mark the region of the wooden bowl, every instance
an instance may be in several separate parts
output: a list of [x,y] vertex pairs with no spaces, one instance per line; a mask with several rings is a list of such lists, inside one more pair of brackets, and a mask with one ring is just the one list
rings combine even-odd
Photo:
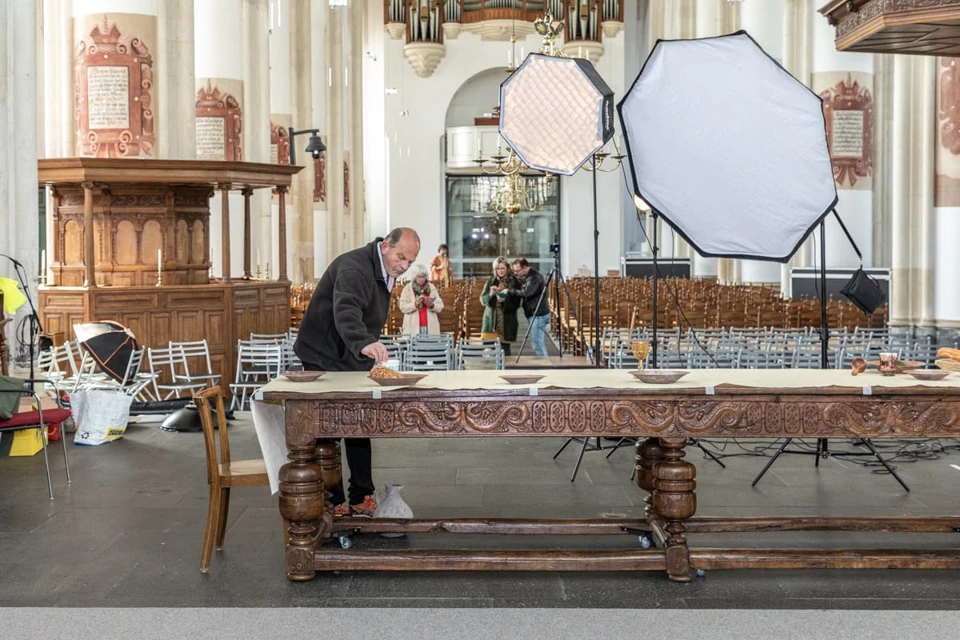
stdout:
[[688,370],[662,369],[649,369],[645,370],[631,370],[629,373],[642,382],[653,384],[668,384],[676,382],[688,374]]
[[516,385],[533,384],[540,380],[545,376],[541,375],[503,375],[505,376],[498,376],[503,380],[510,384]]
[[413,385],[415,384],[427,376],[427,374],[403,374],[399,377],[395,378],[382,378],[371,377],[369,378],[381,386],[389,387],[394,386],[402,386]]
[[315,381],[324,375],[325,371],[290,371],[280,374],[292,382],[311,382]]
[[949,371],[960,371],[960,362],[950,359],[937,359],[935,362],[936,366],[942,370]]
[[931,370],[920,369],[916,370],[911,370],[906,373],[917,379],[923,381],[932,381],[941,380],[952,374],[952,372],[947,370]]

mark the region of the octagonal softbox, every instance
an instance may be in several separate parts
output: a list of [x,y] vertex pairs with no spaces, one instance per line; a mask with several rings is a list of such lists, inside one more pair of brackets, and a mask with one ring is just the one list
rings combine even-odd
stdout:
[[571,176],[613,136],[613,93],[588,60],[531,54],[524,61],[501,86],[499,132],[513,150],[527,166],[543,171]]
[[617,106],[636,192],[703,256],[743,258],[786,262],[821,219],[837,205],[837,193],[832,171],[821,99],[779,65],[744,30],[728,36],[692,40],[658,41],[633,85]]

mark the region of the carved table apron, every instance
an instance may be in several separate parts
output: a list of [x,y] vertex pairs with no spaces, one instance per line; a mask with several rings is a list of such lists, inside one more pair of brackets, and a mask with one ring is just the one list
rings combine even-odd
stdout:
[[[822,531],[960,532],[960,517],[918,518],[862,517],[696,517],[696,468],[684,459],[686,438],[928,438],[960,436],[960,386],[840,387],[757,387],[728,386],[676,389],[645,385],[632,388],[507,388],[470,390],[406,388],[371,392],[296,393],[264,387],[267,402],[284,402],[288,460],[279,470],[280,512],[290,528],[285,563],[289,580],[310,580],[318,570],[665,570],[672,580],[689,581],[697,569],[750,568],[960,568],[960,551],[897,549],[701,549],[688,547],[686,533],[764,531]],[[340,479],[339,437],[483,437],[638,436],[636,485],[648,492],[645,518],[622,520],[566,520],[468,519],[395,521],[332,517],[332,505],[325,504],[323,487]],[[321,544],[345,530],[422,532],[429,531],[514,534],[613,534],[628,531],[650,532],[656,548],[621,551],[495,550],[344,550]]]

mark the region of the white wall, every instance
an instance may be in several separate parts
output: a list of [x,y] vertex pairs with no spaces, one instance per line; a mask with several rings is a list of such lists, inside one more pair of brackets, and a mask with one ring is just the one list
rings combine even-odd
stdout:
[[507,78],[506,67],[489,69],[466,81],[455,94],[448,109],[446,119],[446,127],[469,126],[474,126],[474,118],[487,114],[492,114],[493,109],[499,102],[499,92],[501,83]]
[[936,260],[934,264],[935,281],[934,302],[934,317],[940,320],[960,322],[960,296],[957,291],[957,255],[954,243],[960,236],[960,207],[939,207],[934,210],[936,229]]

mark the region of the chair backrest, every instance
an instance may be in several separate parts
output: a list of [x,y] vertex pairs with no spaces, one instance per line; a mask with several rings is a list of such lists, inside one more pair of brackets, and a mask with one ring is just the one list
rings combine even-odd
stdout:
[[505,361],[503,349],[498,339],[485,341],[473,339],[462,339],[458,345],[456,355],[456,370],[469,370],[492,369],[501,370],[505,368]]
[[255,343],[239,340],[238,344],[235,383],[242,383],[244,374],[256,374],[263,375],[270,379],[278,376],[282,373],[284,364],[282,343]]
[[[218,464],[228,464],[231,460],[223,392],[221,386],[214,386],[194,395],[193,400],[199,410],[204,438],[208,475],[208,484],[212,484],[219,473]],[[215,402],[216,417],[220,439],[219,456],[218,458],[211,405],[211,400]]]
[[251,343],[263,343],[278,344],[286,342],[289,340],[289,333],[271,334],[265,334],[251,333],[249,341]]
[[[191,374],[196,375],[213,375],[209,347],[206,339],[198,341],[176,342],[170,341],[168,346],[172,348],[179,348],[185,359],[184,363],[186,375],[189,378]],[[190,366],[191,361],[200,363],[194,365],[194,369],[191,373]]]

